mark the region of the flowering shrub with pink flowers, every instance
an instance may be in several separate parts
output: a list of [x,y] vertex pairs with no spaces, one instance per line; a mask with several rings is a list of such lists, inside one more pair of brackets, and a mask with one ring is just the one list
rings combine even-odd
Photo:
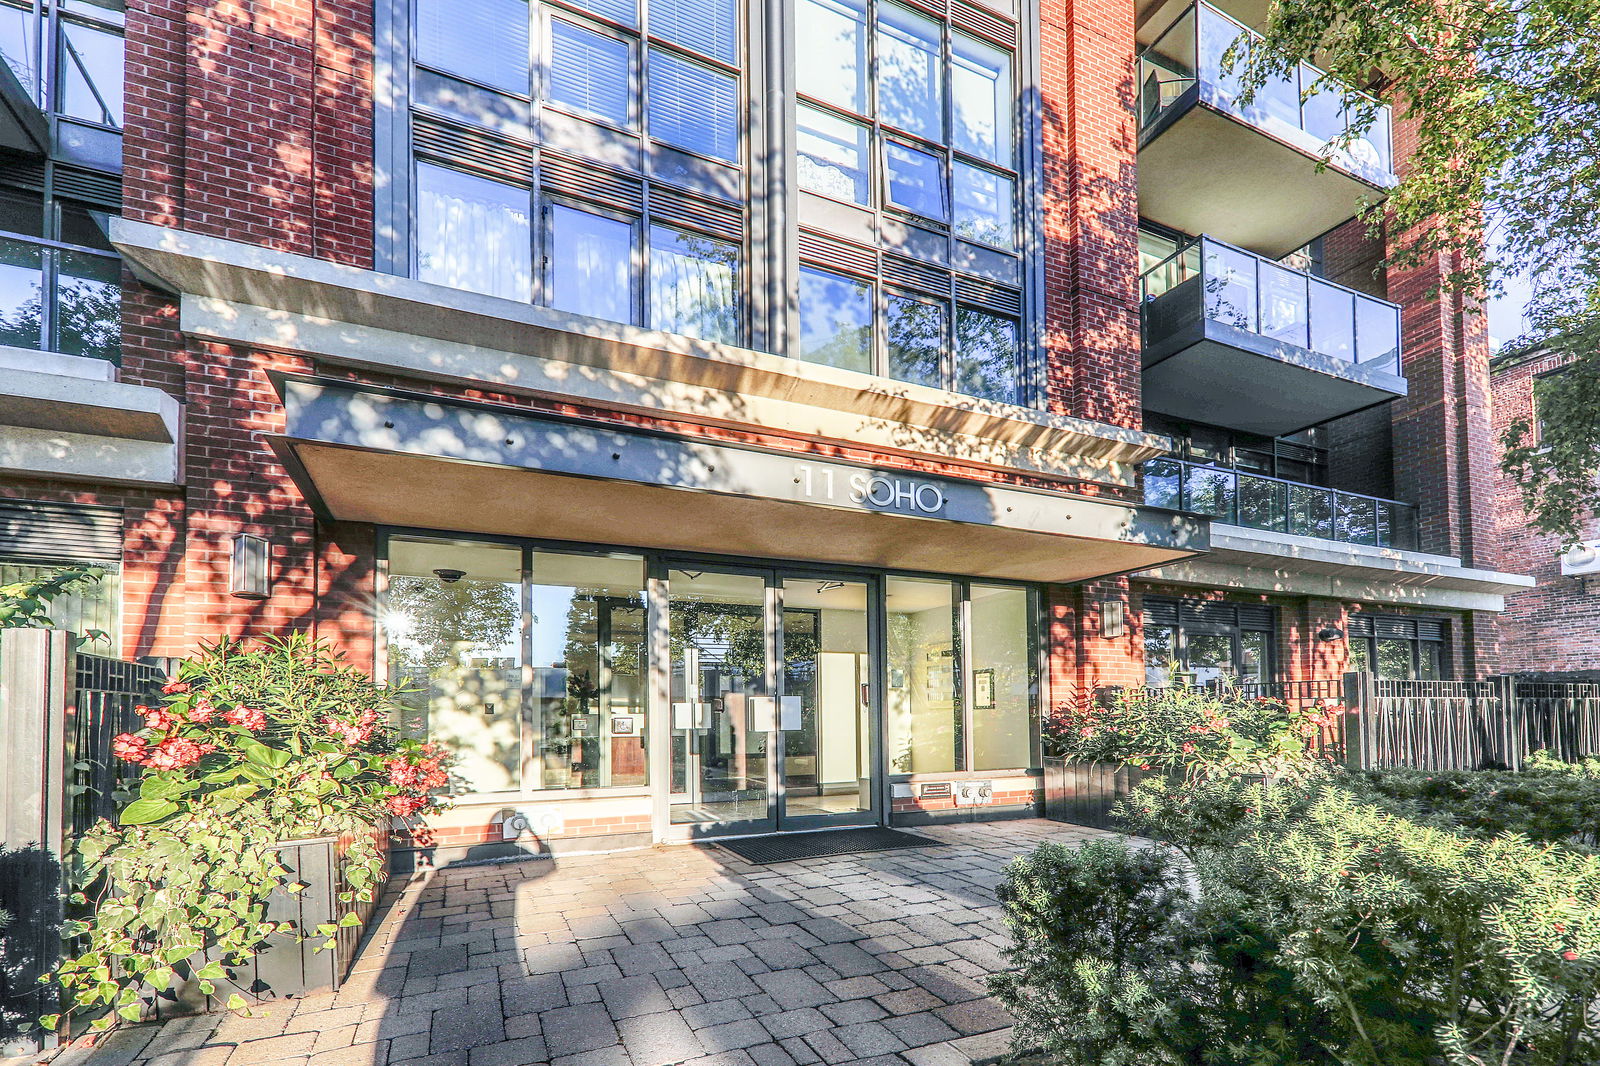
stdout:
[[[331,947],[339,925],[357,925],[355,905],[370,900],[380,884],[383,858],[374,835],[388,819],[407,819],[441,807],[449,778],[446,754],[435,746],[397,737],[389,723],[394,693],[346,663],[327,646],[298,634],[245,646],[228,640],[204,648],[165,685],[162,705],[139,708],[144,727],[114,737],[113,756],[143,770],[116,823],[101,822],[77,846],[78,904],[92,908],[93,918],[69,925],[68,936],[81,936],[86,950],[63,963],[55,974],[71,1010],[107,1011],[95,1020],[97,1028],[143,1016],[153,998],[192,981],[208,996],[232,982],[237,969],[275,939],[319,937]],[[266,919],[268,898],[277,891],[302,891],[277,852],[282,841],[330,836],[348,839],[340,922],[302,930]],[[236,991],[226,997],[230,1008],[246,1005]]]
[[1319,734],[1333,726],[1346,709],[1328,702],[1292,706],[1281,700],[1248,696],[1234,689],[1180,686],[1167,689],[1132,688],[1108,691],[1105,698],[1057,708],[1042,724],[1047,753],[1075,760],[1110,762],[1185,774],[1189,778],[1217,773],[1237,773],[1282,775],[1309,772],[1327,763],[1320,753]]

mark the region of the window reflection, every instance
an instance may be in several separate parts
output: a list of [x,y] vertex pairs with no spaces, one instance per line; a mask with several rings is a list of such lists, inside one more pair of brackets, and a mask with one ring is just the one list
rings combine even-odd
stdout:
[[800,310],[801,333],[800,356],[805,360],[863,372],[872,370],[872,288],[869,284],[805,266],[800,273]]
[[737,343],[739,336],[739,249],[733,244],[663,226],[651,228],[650,264],[651,282],[651,326],[656,329],[726,343]]
[[550,306],[559,310],[620,322],[634,321],[633,250],[634,228],[631,223],[558,204],[551,207]]
[[405,737],[438,740],[453,749],[457,757],[454,772],[471,792],[517,791],[522,785],[522,736],[521,549],[482,542],[452,542],[395,537],[390,543],[388,591],[383,615],[391,683],[406,688],[397,695],[399,727]]
[[1019,403],[1017,355],[1018,348],[1017,323],[1013,320],[967,308],[958,308],[956,315],[955,390],[982,398],[1008,403]]
[[888,688],[885,701],[886,747],[891,773],[950,772],[964,769],[964,744],[959,671],[960,651],[956,637],[954,586],[947,582],[891,577],[885,582],[888,629]]
[[890,376],[900,380],[937,387],[942,386],[941,356],[945,341],[946,314],[943,304],[890,294],[885,300],[887,340]]
[[970,589],[970,634],[972,671],[966,691],[971,695],[973,731],[973,770],[985,770],[1032,766],[1031,723],[1035,708],[1033,627],[1031,623],[1031,594],[1025,589],[974,585]]
[[109,28],[76,21],[63,21],[59,58],[59,110],[64,114],[102,124],[119,127],[123,124],[123,40],[120,34]]

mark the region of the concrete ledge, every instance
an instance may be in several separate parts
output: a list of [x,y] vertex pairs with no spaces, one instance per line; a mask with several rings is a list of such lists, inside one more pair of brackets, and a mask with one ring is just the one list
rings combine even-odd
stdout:
[[1137,463],[1164,453],[1171,442],[1157,435],[975,398],[746,349],[651,331],[187,232],[114,218],[111,237],[130,265],[147,282],[184,296],[182,327],[200,336],[270,347],[412,376],[491,385],[512,391],[586,400],[685,419],[788,431],[941,457],[974,456],[991,465],[1123,485],[1134,485]]
[[1221,524],[1211,525],[1211,555],[1169,564],[1138,574],[1135,580],[1223,589],[1311,596],[1387,604],[1453,608],[1497,612],[1504,609],[1504,597],[1534,585],[1532,577],[1466,567],[1453,557],[1350,544]]
[[173,443],[0,425],[0,470],[8,474],[100,483],[171,486],[179,484],[179,447]]
[[180,409],[178,402],[161,390],[151,387],[13,368],[0,376],[0,426],[54,431],[134,441],[174,443],[178,440]]
[[7,345],[0,345],[0,371],[25,371],[102,381],[116,381],[118,369],[111,363],[102,359],[36,350]]

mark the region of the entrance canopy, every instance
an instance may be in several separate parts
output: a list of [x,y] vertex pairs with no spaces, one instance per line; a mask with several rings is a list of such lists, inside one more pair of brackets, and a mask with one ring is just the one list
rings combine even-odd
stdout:
[[326,519],[771,559],[802,560],[1064,584],[1157,566],[1206,552],[1210,528],[1202,517],[1109,501],[1008,487],[546,416],[330,380],[278,375],[274,380],[286,409],[286,433],[269,440],[315,508]]

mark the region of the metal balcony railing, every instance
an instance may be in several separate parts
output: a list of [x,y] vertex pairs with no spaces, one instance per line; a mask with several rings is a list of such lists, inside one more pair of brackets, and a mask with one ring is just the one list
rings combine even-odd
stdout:
[[[1335,82],[1317,67],[1302,62],[1289,77],[1274,78],[1256,91],[1249,105],[1241,103],[1242,77],[1249,51],[1261,40],[1259,35],[1206,3],[1196,3],[1140,54],[1140,132],[1149,129],[1172,108],[1197,98],[1315,156],[1327,154],[1335,165],[1378,187],[1394,186],[1390,108],[1366,94]],[[1347,145],[1329,147],[1350,130],[1351,116],[1376,110],[1374,125]],[[1239,42],[1232,70],[1227,69],[1223,59],[1235,42]]]
[[1398,306],[1310,275],[1203,235],[1192,239],[1141,276],[1141,300],[1145,345],[1158,343],[1196,317],[1196,304],[1204,318],[1350,363],[1400,376],[1400,314]]
[[11,234],[0,235],[0,344],[119,362],[121,347],[121,300],[120,259],[116,255],[77,246]]
[[1417,509],[1411,504],[1230,469],[1209,466],[1171,458],[1157,458],[1143,464],[1145,502],[1149,505],[1200,513],[1232,525],[1348,543],[1411,550],[1418,549]]

